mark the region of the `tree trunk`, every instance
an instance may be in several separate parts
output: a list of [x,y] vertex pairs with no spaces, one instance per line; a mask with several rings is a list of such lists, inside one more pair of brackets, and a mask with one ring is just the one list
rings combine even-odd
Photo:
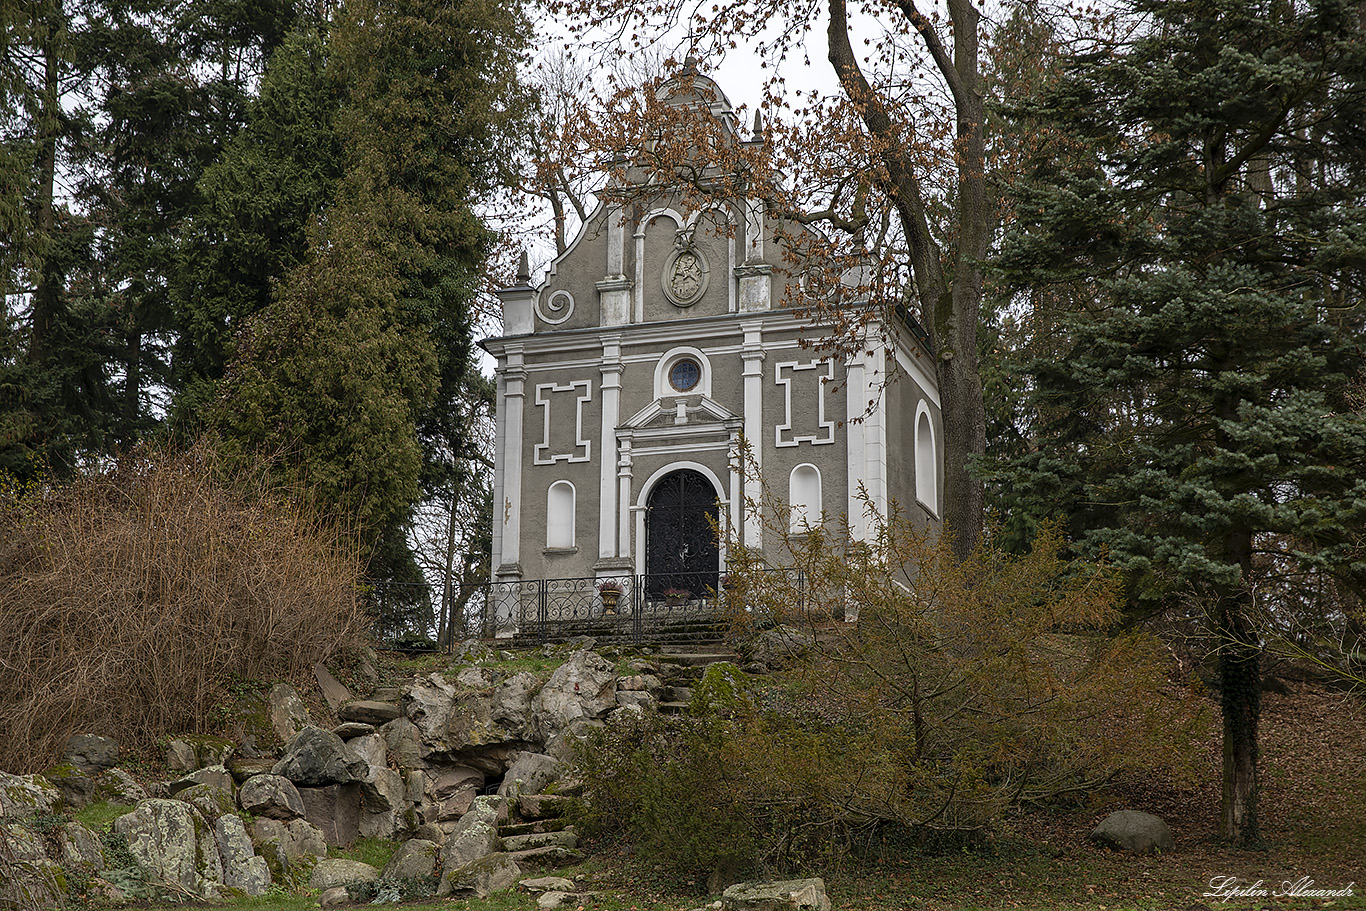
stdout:
[[[866,129],[881,140],[881,157],[886,168],[884,187],[895,207],[910,249],[910,263],[922,316],[935,346],[942,410],[944,454],[944,522],[953,536],[954,553],[962,559],[972,552],[980,537],[985,511],[983,485],[967,469],[972,457],[985,454],[985,415],[977,351],[977,327],[984,283],[983,270],[996,217],[988,201],[985,168],[985,107],[979,66],[979,13],[971,0],[949,0],[954,45],[952,55],[941,43],[933,22],[918,11],[911,0],[896,4],[919,33],[954,99],[957,135],[954,150],[957,167],[957,190],[952,231],[955,241],[948,257],[930,230],[927,198],[916,175],[917,164],[899,139],[889,104],[865,78],[849,40],[846,0],[827,0],[830,18],[828,30],[829,59],[848,97],[856,104]],[[945,260],[952,272],[944,273]]]
[[979,366],[977,330],[984,285],[983,271],[996,218],[987,193],[985,165],[985,107],[978,61],[980,14],[972,0],[950,0],[948,6],[953,23],[954,49],[953,66],[959,80],[955,96],[957,131],[955,150],[958,167],[956,214],[957,241],[953,253],[953,268],[947,312],[941,307],[936,313],[933,330],[937,347],[944,441],[944,519],[953,537],[953,550],[960,559],[966,559],[980,540],[985,508],[983,483],[969,473],[969,461],[985,453],[985,412]]
[[58,47],[61,9],[59,4],[52,14],[43,38],[44,76],[37,133],[39,168],[35,205],[35,250],[38,262],[36,287],[33,295],[31,321],[32,331],[28,357],[30,363],[41,363],[48,357],[61,305],[63,279],[56,243],[55,190],[57,147],[61,128],[59,88],[60,51]]
[[[1239,585],[1234,591],[1221,593],[1217,608],[1216,629],[1220,643],[1218,668],[1220,680],[1223,729],[1223,768],[1220,837],[1236,846],[1248,848],[1261,846],[1257,807],[1259,792],[1258,763],[1258,735],[1260,711],[1260,645],[1250,622],[1251,592],[1245,585]],[[1226,558],[1245,567],[1244,581],[1252,550],[1251,535],[1245,531],[1229,532],[1226,544]]]

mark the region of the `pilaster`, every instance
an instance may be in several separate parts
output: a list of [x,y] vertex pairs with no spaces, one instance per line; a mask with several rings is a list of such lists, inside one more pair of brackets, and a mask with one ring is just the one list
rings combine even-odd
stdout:
[[506,411],[504,441],[503,501],[494,507],[502,514],[502,558],[498,571],[499,578],[520,577],[520,520],[522,492],[523,442],[526,371],[523,350],[520,345],[507,347],[508,362],[504,372]]
[[603,345],[601,376],[602,409],[600,435],[601,442],[599,459],[600,473],[599,508],[599,559],[606,559],[616,556],[617,539],[616,530],[616,433],[620,418],[620,396],[623,367],[621,359],[621,341],[619,336],[606,336],[602,339]]
[[765,358],[762,335],[762,323],[756,320],[743,323],[744,341],[742,352],[743,362],[744,404],[743,419],[744,437],[750,448],[751,464],[741,466],[744,474],[744,498],[746,502],[742,521],[744,542],[747,547],[762,548],[762,481],[759,475],[765,441],[763,430],[763,362]]

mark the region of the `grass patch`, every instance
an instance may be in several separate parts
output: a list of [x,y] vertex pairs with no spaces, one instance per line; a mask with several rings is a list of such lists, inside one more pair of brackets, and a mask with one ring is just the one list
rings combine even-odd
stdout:
[[74,818],[83,825],[97,832],[106,832],[116,819],[135,810],[136,806],[118,804],[107,801],[99,801],[74,812]]
[[348,848],[329,848],[329,857],[363,862],[382,871],[399,847],[399,842],[375,838],[361,838]]

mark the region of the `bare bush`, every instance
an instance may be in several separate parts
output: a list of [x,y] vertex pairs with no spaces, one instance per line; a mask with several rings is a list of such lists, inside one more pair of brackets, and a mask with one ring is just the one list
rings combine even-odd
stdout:
[[357,597],[361,569],[353,536],[324,521],[291,493],[225,474],[211,446],[198,445],[178,454],[146,449],[60,485],[9,486],[0,492],[0,749],[0,767],[23,772],[43,768],[56,759],[67,737],[77,730],[107,733],[133,749],[144,748],[168,731],[204,732],[209,712],[229,679],[290,676],[354,643],[365,622]]

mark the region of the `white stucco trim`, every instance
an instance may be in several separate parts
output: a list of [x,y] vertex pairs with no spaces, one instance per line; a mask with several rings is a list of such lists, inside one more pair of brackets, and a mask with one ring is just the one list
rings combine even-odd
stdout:
[[737,309],[737,291],[738,283],[735,277],[736,255],[736,217],[727,203],[713,202],[694,212],[688,223],[688,228],[695,230],[705,214],[711,212],[717,212],[722,216],[719,220],[728,230],[717,232],[718,239],[724,240],[727,252],[727,265],[726,274],[728,294],[727,313],[734,313]]
[[505,566],[516,566],[520,559],[520,524],[522,488],[523,438],[526,372],[523,368],[523,352],[520,346],[509,346],[507,350],[507,364],[504,370],[504,398],[507,407],[504,423],[504,468],[502,476],[502,501],[494,505],[504,529],[501,540],[501,562],[494,572]]
[[[785,405],[785,418],[783,423],[775,427],[774,445],[779,448],[794,447],[805,441],[814,445],[826,445],[835,443],[835,421],[826,419],[826,391],[828,384],[818,376],[817,389],[817,433],[801,435],[792,434],[794,419],[792,389],[792,377],[783,378],[783,370],[795,371],[818,370],[822,367],[826,368],[825,380],[833,382],[835,374],[835,366],[832,360],[815,360],[804,364],[797,361],[775,362],[774,380],[776,385],[783,387],[783,394]],[[784,432],[791,434],[790,439],[784,439]],[[826,434],[822,438],[821,430]]]
[[[543,410],[543,442],[535,444],[533,448],[533,460],[535,465],[550,465],[562,460],[572,463],[591,461],[592,442],[584,436],[584,405],[592,400],[592,384],[590,380],[579,380],[563,385],[552,383],[536,385],[535,404]],[[551,400],[545,393],[571,392],[583,386],[583,394],[576,397],[575,438],[574,449],[582,449],[582,453],[552,453],[550,424],[551,418]]]
[[633,321],[638,324],[644,323],[645,261],[645,239],[648,228],[655,219],[668,214],[680,229],[688,225],[687,219],[676,210],[670,207],[658,207],[647,212],[638,224],[633,235],[635,250],[635,278],[632,291],[633,299]]
[[617,440],[616,433],[620,415],[621,378],[624,369],[620,359],[620,336],[610,335],[603,337],[602,361],[600,366],[602,403],[600,428],[599,485],[599,559],[609,559],[616,556],[616,544]]
[[[496,581],[498,568],[503,564],[503,560],[504,466],[504,459],[497,456],[494,460],[492,502],[493,512],[490,581]],[[506,430],[507,412],[506,383],[502,364],[495,369],[496,403],[494,417],[495,453],[500,456],[506,452]]]
[[[729,507],[730,503],[720,479],[709,467],[697,462],[681,460],[662,467],[652,473],[640,487],[636,503],[631,510],[636,517],[635,556],[636,572],[643,575],[646,571],[645,562],[645,519],[649,496],[655,486],[665,476],[680,469],[692,469],[703,475],[712,483],[717,495],[719,511],[722,515],[729,516]],[[728,536],[723,528],[719,548],[720,567],[725,567],[727,554],[726,540]]]
[[[676,346],[666,351],[658,360],[654,373],[654,397],[658,399],[683,397],[696,395],[711,396],[712,367],[709,357],[699,348],[688,346]],[[683,359],[691,359],[697,362],[700,368],[701,376],[697,384],[690,390],[682,391],[674,389],[669,380],[669,373],[673,366]]]
[[[565,322],[573,315],[575,307],[575,301],[571,292],[559,288],[548,296],[536,301],[533,306],[536,316],[544,323],[550,325],[558,325]],[[558,299],[563,299],[563,303],[556,305]]]
[[[914,443],[913,463],[915,474],[915,489],[917,502],[934,516],[938,518],[941,514],[940,504],[942,485],[942,459],[938,432],[935,426],[934,415],[926,401],[921,398],[916,407],[913,439]],[[922,478],[922,471],[925,466],[922,456],[921,420],[923,416],[928,431],[929,479]]]
[[731,447],[729,440],[717,441],[707,441],[658,445],[643,445],[638,437],[633,451],[638,455],[669,455],[709,451],[729,451]]
[[[578,500],[576,487],[571,481],[560,479],[549,484],[546,494],[546,548],[573,548],[577,546],[577,508]],[[568,501],[569,518],[568,525],[568,542],[554,540],[553,536],[558,526],[553,514],[555,505],[555,492],[558,488],[567,488],[569,496]]]
[[887,379],[887,347],[881,339],[876,337],[870,340],[870,355],[865,352],[867,368],[865,376],[869,396],[874,402],[872,411],[865,420],[865,464],[863,476],[869,497],[879,516],[886,518],[889,510],[887,460],[888,454],[886,409],[887,401],[885,386]]

